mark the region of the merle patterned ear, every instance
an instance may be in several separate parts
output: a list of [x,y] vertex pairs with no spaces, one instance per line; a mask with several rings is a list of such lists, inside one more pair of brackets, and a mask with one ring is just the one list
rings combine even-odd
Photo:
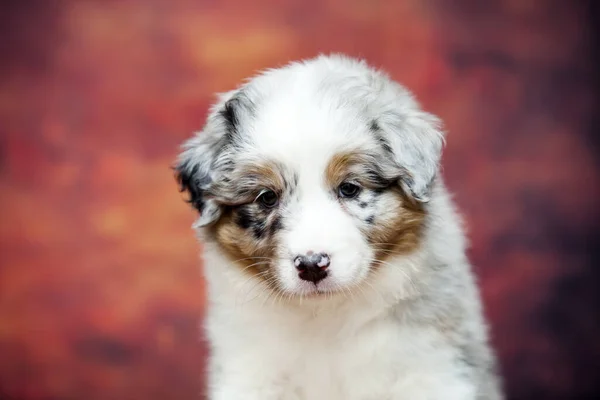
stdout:
[[220,102],[215,105],[211,110],[204,129],[183,145],[183,149],[174,168],[180,191],[188,193],[188,202],[201,214],[195,226],[205,226],[217,221],[221,214],[222,208],[215,199],[215,194],[211,192],[215,181],[221,173],[232,144],[239,129],[240,119],[242,113],[239,93],[230,92],[223,95]]
[[188,194],[188,202],[200,213],[200,217],[196,224],[200,226],[204,226],[216,221],[220,217],[221,209],[209,195],[210,188],[213,181],[209,169],[211,164],[210,158],[214,156],[208,152],[203,155],[208,159],[204,161],[187,157],[183,157],[175,168],[176,178],[178,182],[180,191]]
[[387,111],[377,118],[377,124],[383,133],[388,149],[396,165],[404,171],[399,182],[404,191],[420,203],[429,201],[432,184],[438,172],[442,149],[444,141],[444,133],[438,118],[428,113],[416,109],[408,110],[404,112],[395,111]]

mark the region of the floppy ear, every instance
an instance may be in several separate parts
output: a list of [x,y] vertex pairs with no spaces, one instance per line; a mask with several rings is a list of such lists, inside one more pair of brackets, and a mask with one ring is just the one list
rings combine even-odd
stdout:
[[206,226],[218,220],[222,212],[222,206],[217,202],[216,195],[212,190],[216,183],[231,166],[231,153],[239,132],[240,120],[245,111],[241,104],[239,93],[229,92],[222,95],[219,102],[211,108],[205,127],[191,139],[184,143],[175,167],[175,174],[181,192],[187,192],[189,196],[188,200],[201,215],[194,226]]
[[420,203],[429,201],[432,184],[439,170],[439,166],[444,139],[444,134],[439,119],[433,115],[420,110],[417,104],[410,99],[404,98],[404,104],[385,111],[378,116],[375,122],[380,128],[396,166],[403,170],[399,182],[404,191]]

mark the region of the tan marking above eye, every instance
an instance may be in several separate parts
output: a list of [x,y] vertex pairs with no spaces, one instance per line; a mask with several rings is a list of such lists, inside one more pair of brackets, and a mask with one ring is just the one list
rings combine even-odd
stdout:
[[348,176],[351,170],[351,166],[359,162],[360,156],[355,153],[343,153],[333,156],[326,169],[325,174],[326,181],[330,187],[337,188]]
[[254,162],[241,162],[237,164],[235,170],[228,175],[228,180],[220,183],[213,189],[214,195],[221,204],[232,206],[236,206],[254,202],[266,187],[270,190],[279,195],[285,191],[286,183],[281,166],[274,162],[266,160],[262,163]]
[[264,164],[252,164],[240,167],[238,172],[241,178],[252,176],[253,179],[256,179],[256,183],[264,188],[269,188],[275,192],[281,192],[285,187],[285,182],[281,172],[275,163],[267,162]]
[[325,170],[325,177],[327,185],[336,191],[338,186],[348,179],[352,183],[356,183],[365,188],[370,189],[375,189],[383,187],[380,182],[383,178],[375,180],[373,172],[376,171],[376,157],[372,155],[358,152],[347,152],[334,155]]

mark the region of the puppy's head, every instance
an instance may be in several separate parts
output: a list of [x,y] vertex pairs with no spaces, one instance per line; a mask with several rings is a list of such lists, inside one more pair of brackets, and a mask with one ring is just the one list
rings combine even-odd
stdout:
[[392,268],[386,259],[411,253],[420,246],[425,209],[438,168],[443,137],[436,118],[422,111],[407,91],[383,74],[370,68],[362,62],[338,56],[321,57],[263,73],[236,90],[223,95],[211,111],[204,129],[185,144],[176,169],[181,189],[188,192],[190,201],[200,214],[196,227],[205,231],[205,237],[216,242],[236,267],[270,287],[290,294],[314,295],[348,289],[361,283],[369,274],[383,268]]

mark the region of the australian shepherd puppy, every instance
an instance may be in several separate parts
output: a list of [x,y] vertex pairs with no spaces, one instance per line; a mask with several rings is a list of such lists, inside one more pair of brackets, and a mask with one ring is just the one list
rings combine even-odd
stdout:
[[495,368],[495,358],[489,346],[478,290],[465,251],[465,241],[460,222],[438,170],[445,136],[436,117],[423,111],[409,92],[386,75],[357,60],[335,55],[323,56],[263,72],[231,92],[223,94],[211,110],[203,130],[185,143],[176,167],[179,183],[200,215],[194,226],[204,247],[204,271],[208,284],[209,305],[205,328],[211,346],[208,398],[212,400],[501,400],[502,396]]

